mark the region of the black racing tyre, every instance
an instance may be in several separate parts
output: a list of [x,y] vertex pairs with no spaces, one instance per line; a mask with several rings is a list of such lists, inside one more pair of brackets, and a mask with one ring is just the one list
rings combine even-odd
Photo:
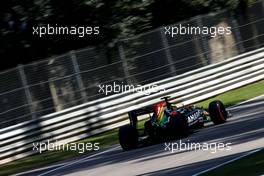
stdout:
[[213,122],[215,125],[220,124],[226,122],[226,121],[228,114],[223,103],[221,101],[217,100],[212,102],[209,104],[209,111],[210,117]]
[[183,115],[179,114],[178,115],[174,117],[170,117],[169,127],[168,125],[170,135],[172,135],[172,137],[187,137],[189,134],[189,127],[187,117],[186,119]]
[[136,128],[131,125],[126,125],[119,128],[119,142],[121,146],[124,150],[130,150],[136,148],[138,144],[138,133]]

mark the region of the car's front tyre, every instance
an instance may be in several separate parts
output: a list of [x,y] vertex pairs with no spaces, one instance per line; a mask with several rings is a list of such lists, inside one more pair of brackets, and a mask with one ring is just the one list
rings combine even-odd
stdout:
[[209,111],[210,117],[213,122],[215,125],[220,124],[226,122],[226,121],[228,114],[223,103],[221,101],[217,100],[212,102],[209,104]]

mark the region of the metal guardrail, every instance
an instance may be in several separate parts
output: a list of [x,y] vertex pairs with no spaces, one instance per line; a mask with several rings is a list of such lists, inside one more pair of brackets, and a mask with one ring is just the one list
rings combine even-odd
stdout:
[[78,140],[109,130],[113,129],[128,123],[127,113],[132,110],[145,107],[159,102],[161,96],[169,95],[173,98],[175,102],[187,104],[194,103],[202,100],[256,81],[264,79],[264,47],[229,59],[222,62],[206,66],[183,74],[178,76],[172,77],[156,82],[151,83],[151,85],[157,85],[167,91],[153,93],[147,96],[141,92],[131,93],[133,92],[126,92],[103,98],[58,112],[43,116],[39,118],[8,127],[0,130],[1,141],[0,148],[0,165],[8,162],[31,155],[37,152],[32,150],[34,142],[38,142],[57,141],[58,145],[71,142]]

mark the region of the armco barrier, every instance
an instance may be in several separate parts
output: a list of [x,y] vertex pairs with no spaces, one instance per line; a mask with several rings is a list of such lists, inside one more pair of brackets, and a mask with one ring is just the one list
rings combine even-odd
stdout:
[[71,142],[88,137],[92,135],[116,128],[128,123],[127,112],[157,103],[162,96],[169,95],[173,98],[175,102],[187,104],[193,103],[242,86],[256,81],[264,79],[264,47],[260,49],[237,56],[216,64],[213,64],[178,76],[172,77],[157,82],[151,83],[165,89],[167,91],[161,91],[147,96],[141,92],[134,93],[130,92],[126,92],[100,99],[58,112],[40,117],[37,119],[22,123],[2,129],[1,128],[0,161],[0,165],[35,153],[37,151],[32,151],[33,142],[39,142],[56,141],[60,144]]

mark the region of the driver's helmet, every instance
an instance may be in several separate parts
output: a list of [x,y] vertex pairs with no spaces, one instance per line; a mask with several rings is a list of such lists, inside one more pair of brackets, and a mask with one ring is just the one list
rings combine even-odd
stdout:
[[174,112],[175,111],[176,111],[178,107],[177,104],[173,103],[172,102],[171,106]]

